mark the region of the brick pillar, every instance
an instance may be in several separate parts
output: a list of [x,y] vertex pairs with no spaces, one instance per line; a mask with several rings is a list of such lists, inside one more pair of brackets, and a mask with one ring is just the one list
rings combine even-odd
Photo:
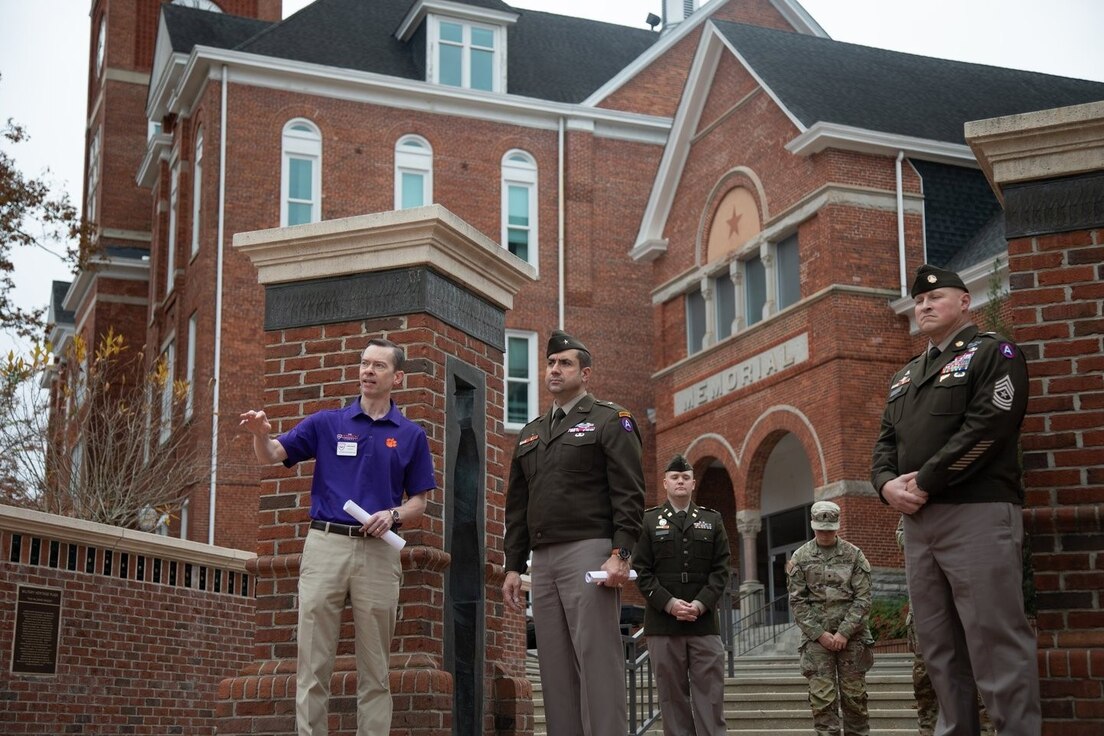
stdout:
[[[520,284],[534,276],[533,270],[439,205],[235,236],[235,246],[251,257],[265,286],[266,409],[277,433],[285,431],[316,410],[341,406],[357,395],[359,353],[371,337],[387,337],[406,348],[405,381],[393,397],[406,416],[426,428],[439,481],[421,523],[402,532],[408,543],[402,553],[404,576],[392,653],[390,683],[394,705],[392,736],[438,736],[451,733],[532,734],[532,701],[524,670],[524,620],[506,615],[499,599],[503,576],[505,461],[496,451],[502,433],[504,317]],[[313,463],[302,463],[291,470],[277,466],[265,470],[260,497],[258,557],[252,568],[258,600],[253,664],[220,684],[218,711],[219,734],[295,734],[294,714],[298,567],[309,520],[309,492]],[[464,616],[478,621],[477,671],[466,676],[464,688],[484,694],[475,706],[459,713],[471,722],[459,730],[454,722],[454,674],[464,670],[454,640],[456,609],[449,587],[464,584],[468,599],[475,581],[478,603],[465,602]],[[331,687],[330,734],[356,733],[356,673],[351,609],[346,609]],[[477,501],[474,521],[469,505],[464,513],[469,530],[464,549],[481,548],[482,561],[462,560],[468,578],[458,582],[453,575],[454,500],[462,480],[466,498]],[[465,444],[464,460],[457,460],[459,436]]]
[[966,124],[966,136],[1004,206],[1009,250],[1009,276],[1014,332],[1029,361],[1031,396],[1022,439],[1026,494],[1025,523],[1033,556],[1045,736],[1087,736],[1104,732],[1104,522],[1104,257],[1104,101]]

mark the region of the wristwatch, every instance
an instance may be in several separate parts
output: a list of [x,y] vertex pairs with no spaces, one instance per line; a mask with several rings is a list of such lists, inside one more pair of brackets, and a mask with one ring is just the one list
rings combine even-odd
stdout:
[[402,523],[399,512],[397,508],[393,508],[391,511],[392,519],[392,530],[397,530],[402,527]]
[[628,560],[631,555],[631,549],[627,547],[622,546],[613,550],[614,554],[615,552],[621,560]]

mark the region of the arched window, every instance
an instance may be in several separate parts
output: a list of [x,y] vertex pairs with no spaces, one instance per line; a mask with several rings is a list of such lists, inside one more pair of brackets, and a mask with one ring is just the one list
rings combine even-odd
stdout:
[[321,217],[321,171],[322,139],[318,128],[312,123],[304,119],[293,119],[284,126],[282,137],[281,196],[280,226],[289,226],[319,221]]
[[432,181],[433,153],[430,144],[422,137],[415,135],[405,135],[397,141],[395,149],[395,210],[422,206],[432,203]]
[[204,151],[204,138],[202,128],[196,134],[193,160],[192,179],[193,186],[191,228],[192,235],[191,244],[191,256],[195,257],[200,247],[202,184],[203,157]]
[[529,153],[519,150],[511,150],[506,153],[502,160],[501,186],[502,230],[502,243],[510,252],[534,266],[538,264],[537,169],[535,160]]

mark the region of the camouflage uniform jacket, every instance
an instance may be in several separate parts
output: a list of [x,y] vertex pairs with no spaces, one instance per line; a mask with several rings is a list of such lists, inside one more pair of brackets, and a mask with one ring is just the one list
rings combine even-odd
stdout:
[[841,634],[851,640],[858,639],[868,644],[873,642],[867,624],[872,598],[871,568],[862,551],[854,545],[837,537],[836,544],[828,548],[820,547],[814,538],[795,551],[786,567],[790,607],[796,623],[801,630],[805,641],[815,641],[825,632]]

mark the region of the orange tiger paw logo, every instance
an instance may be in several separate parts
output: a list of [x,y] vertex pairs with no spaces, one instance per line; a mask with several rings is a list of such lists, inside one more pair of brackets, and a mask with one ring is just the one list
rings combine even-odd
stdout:
[[394,438],[387,438],[385,443],[388,448],[393,448],[397,447],[397,440]]

